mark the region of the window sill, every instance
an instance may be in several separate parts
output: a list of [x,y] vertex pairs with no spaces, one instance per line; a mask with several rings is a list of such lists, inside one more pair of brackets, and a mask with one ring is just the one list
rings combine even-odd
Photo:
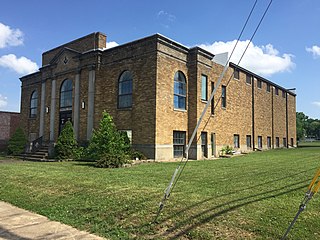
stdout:
[[208,100],[201,99],[201,102],[207,104]]
[[174,111],[183,112],[187,112],[187,110],[186,109],[182,109],[174,108]]
[[240,79],[236,78],[232,78],[235,80],[240,81]]
[[117,108],[117,110],[122,111],[131,111],[132,109],[132,107],[127,107],[129,108]]
[[221,106],[222,110],[226,110],[226,107],[222,107]]

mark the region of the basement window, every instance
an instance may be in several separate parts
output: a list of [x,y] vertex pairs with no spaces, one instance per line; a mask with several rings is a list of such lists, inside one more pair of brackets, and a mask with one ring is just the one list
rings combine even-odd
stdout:
[[173,131],[173,154],[174,158],[183,157],[185,149],[186,139],[186,132],[184,131]]

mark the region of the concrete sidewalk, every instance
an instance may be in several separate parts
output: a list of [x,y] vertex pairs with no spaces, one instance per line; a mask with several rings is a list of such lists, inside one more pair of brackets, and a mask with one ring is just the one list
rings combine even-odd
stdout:
[[78,240],[101,240],[105,239],[76,229],[61,223],[48,220],[46,217],[36,214],[30,212],[16,207],[10,204],[0,201],[0,239],[9,240],[33,240],[31,239],[43,240],[50,239],[48,240],[58,239],[65,240],[69,239]]

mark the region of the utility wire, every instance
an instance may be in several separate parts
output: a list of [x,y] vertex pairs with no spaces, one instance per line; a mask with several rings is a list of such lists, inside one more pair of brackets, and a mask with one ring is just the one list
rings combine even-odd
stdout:
[[[185,162],[183,156],[175,171],[168,186],[165,191],[164,197],[160,203],[158,211],[154,221],[155,223],[164,206],[165,201],[169,198],[170,195],[177,183],[189,159],[189,151],[195,136],[202,120],[207,110],[208,109],[215,94],[222,81],[222,79],[228,68],[229,63],[237,45],[240,40],[242,35],[253,12],[258,1],[256,0],[251,10],[241,31],[234,47],[224,67],[224,69],[219,78],[217,85],[212,92],[208,101],[199,119],[191,137],[186,148],[185,153],[186,155]],[[237,65],[239,65],[244,55],[253,39],[263,20],[270,7],[273,0],[270,1],[254,32],[241,57],[239,60]],[[180,168],[183,163],[182,169]]]

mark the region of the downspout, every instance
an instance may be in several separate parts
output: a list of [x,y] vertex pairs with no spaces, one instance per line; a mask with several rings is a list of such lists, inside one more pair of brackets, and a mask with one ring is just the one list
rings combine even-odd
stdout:
[[285,95],[286,93],[286,147],[289,148],[288,143],[289,142],[288,139],[288,95],[286,91]]
[[252,148],[254,152],[255,149],[255,128],[254,113],[254,87],[255,79],[253,76],[252,81]]
[[272,100],[271,98],[272,116],[272,147],[274,150],[274,89],[272,86],[271,90],[272,88],[271,92]]

